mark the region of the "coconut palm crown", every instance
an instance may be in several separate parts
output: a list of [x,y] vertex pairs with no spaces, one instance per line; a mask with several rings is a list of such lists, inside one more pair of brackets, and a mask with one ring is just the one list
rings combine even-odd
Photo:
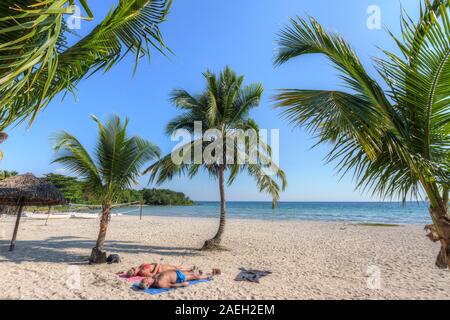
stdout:
[[441,268],[450,267],[450,218],[448,212],[450,177],[450,8],[448,0],[437,0],[432,3],[426,0],[421,7],[419,20],[415,22],[404,12],[401,17],[402,33],[401,38],[389,33],[398,46],[400,55],[383,50],[385,58],[375,58],[375,66],[384,83],[378,83],[370,76],[349,44],[338,34],[326,31],[313,17],[308,20],[300,18],[292,19],[290,25],[281,31],[278,37],[279,50],[275,59],[277,66],[300,56],[311,54],[321,54],[330,60],[339,72],[347,91],[282,89],[275,97],[278,107],[283,108],[283,115],[295,125],[304,126],[319,138],[318,144],[329,143],[333,146],[326,160],[336,162],[338,170],[343,174],[353,172],[359,188],[387,198],[400,198],[404,201],[411,197],[420,199],[424,194],[428,198],[433,225],[428,226],[430,239],[441,243],[441,250],[436,263]]

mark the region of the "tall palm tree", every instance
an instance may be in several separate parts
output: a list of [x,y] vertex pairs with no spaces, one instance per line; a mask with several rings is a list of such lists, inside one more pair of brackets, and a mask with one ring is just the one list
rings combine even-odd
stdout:
[[[274,205],[279,198],[280,188],[276,181],[268,173],[270,168],[273,175],[281,181],[283,191],[286,186],[286,180],[284,172],[272,161],[271,150],[266,144],[260,141],[260,148],[252,149],[251,138],[247,136],[240,144],[237,138],[239,132],[251,130],[259,136],[259,129],[255,121],[249,117],[249,110],[259,105],[263,89],[262,85],[258,83],[243,86],[244,77],[238,75],[228,67],[218,76],[207,70],[204,76],[207,85],[205,91],[198,95],[193,95],[182,89],[172,91],[171,100],[176,107],[184,112],[179,116],[170,121],[165,131],[170,135],[181,129],[187,130],[193,137],[195,133],[195,122],[201,123],[201,137],[196,137],[191,141],[177,149],[148,168],[144,173],[150,173],[150,181],[155,181],[159,184],[179,174],[186,173],[191,179],[202,168],[212,177],[218,179],[220,198],[220,222],[216,235],[211,239],[205,242],[203,249],[213,249],[219,246],[224,232],[226,220],[225,173],[229,172],[227,183],[231,185],[239,173],[244,170],[255,179],[260,191],[270,193]],[[197,147],[204,155],[214,143],[222,144],[214,153],[219,158],[200,161],[195,160]],[[216,130],[211,138],[214,142],[209,143],[203,139],[206,132]],[[178,162],[173,162],[173,155],[179,155],[182,159],[186,158],[190,161]],[[248,160],[251,156],[256,161],[238,161],[239,154]],[[233,142],[227,144],[227,137]],[[220,158],[220,148],[223,152]],[[223,138],[222,142],[218,139]]]
[[167,52],[159,28],[160,24],[165,20],[172,0],[121,0],[90,33],[69,47],[68,35],[78,36],[75,30],[71,30],[64,19],[75,12],[75,4],[83,8],[86,14],[80,27],[86,28],[87,21],[93,20],[94,16],[89,7],[90,0],[1,0],[0,5],[0,49],[2,53],[0,68],[0,132],[12,124],[16,124],[28,119],[32,122],[38,112],[44,108],[60,92],[75,92],[76,85],[85,77],[99,71],[106,72],[129,53],[135,55],[136,66],[142,56],[150,57],[151,49],[155,49],[163,53]]
[[127,132],[128,118],[122,123],[119,117],[113,115],[104,125],[93,115],[93,120],[98,124],[98,140],[93,155],[90,155],[80,142],[72,135],[64,131],[56,135],[54,149],[60,156],[52,162],[59,163],[79,177],[84,181],[88,192],[97,197],[102,199],[102,210],[99,233],[96,244],[92,251],[90,259],[91,263],[105,263],[106,255],[103,250],[107,230],[110,218],[111,206],[124,189],[133,187],[140,175],[141,169],[146,163],[160,156],[160,149],[148,141],[136,136],[128,137]]
[[[377,71],[385,83],[380,85],[369,75],[348,43],[338,34],[325,31],[316,20],[292,19],[290,24],[278,35],[279,51],[276,57],[276,64],[282,64],[296,57],[309,54],[322,54],[332,62],[340,73],[348,91],[304,90],[282,90],[276,97],[279,107],[285,108],[283,115],[296,125],[303,125],[320,138],[318,143],[331,143],[333,147],[328,156],[329,161],[337,160],[337,167],[342,174],[353,171],[357,181],[357,187],[385,197],[399,197],[405,201],[410,197],[419,199],[425,194],[430,204],[429,211],[434,225],[426,227],[431,231],[428,236],[435,242],[441,241],[441,249],[435,264],[441,268],[450,267],[450,217],[448,211],[450,180],[450,24],[450,6],[448,1],[437,0],[432,3],[427,0],[421,8],[419,20],[415,23],[406,13],[402,13],[401,20],[403,33],[401,39],[389,33],[398,46],[402,56],[383,50],[387,58],[375,60]],[[383,86],[388,88],[385,92]]]

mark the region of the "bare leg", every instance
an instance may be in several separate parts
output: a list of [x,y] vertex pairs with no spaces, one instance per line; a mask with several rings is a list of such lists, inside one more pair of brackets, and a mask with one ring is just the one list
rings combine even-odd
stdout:
[[209,279],[213,276],[209,275],[201,275],[190,272],[191,273],[184,273],[186,277],[186,281],[198,280],[202,280]]

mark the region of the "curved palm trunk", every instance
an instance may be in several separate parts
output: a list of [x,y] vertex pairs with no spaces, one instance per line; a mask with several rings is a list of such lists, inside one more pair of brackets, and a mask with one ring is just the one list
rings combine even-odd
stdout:
[[425,226],[425,230],[429,231],[428,238],[434,242],[440,242],[441,248],[436,259],[436,266],[443,269],[450,268],[450,216],[448,211],[449,207],[448,205],[449,199],[449,191],[445,186],[443,189],[442,196],[439,191],[439,187],[435,184],[421,182],[427,194],[431,204],[429,210],[433,223],[434,224]]
[[215,249],[219,246],[225,229],[226,221],[226,204],[225,199],[224,176],[224,169],[225,171],[224,165],[220,165],[219,170],[219,180],[220,202],[220,220],[219,227],[215,236],[211,239],[206,241],[203,246],[202,250],[210,250]]
[[106,263],[106,253],[103,249],[110,218],[111,206],[108,202],[102,206],[102,214],[100,224],[100,228],[98,237],[95,246],[92,250],[91,255],[89,262],[95,264]]
[[431,231],[430,236],[429,234],[430,239],[436,242],[440,241],[441,247],[440,251],[436,260],[436,266],[440,268],[445,269],[450,268],[450,217],[448,214],[448,201],[447,203],[443,203],[437,208],[431,208],[430,211],[434,224],[432,227],[428,226],[427,229]]

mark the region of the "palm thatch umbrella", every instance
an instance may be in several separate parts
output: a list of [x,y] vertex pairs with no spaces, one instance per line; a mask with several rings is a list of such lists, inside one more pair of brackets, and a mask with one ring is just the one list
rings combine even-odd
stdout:
[[0,144],[4,142],[8,139],[8,134],[3,132],[0,132]]
[[27,174],[10,177],[0,182],[0,205],[14,206],[18,206],[16,222],[13,235],[9,251],[14,251],[17,234],[24,205],[25,206],[49,206],[65,204],[66,201],[63,195],[56,187],[49,183],[46,179],[38,178],[28,172]]

